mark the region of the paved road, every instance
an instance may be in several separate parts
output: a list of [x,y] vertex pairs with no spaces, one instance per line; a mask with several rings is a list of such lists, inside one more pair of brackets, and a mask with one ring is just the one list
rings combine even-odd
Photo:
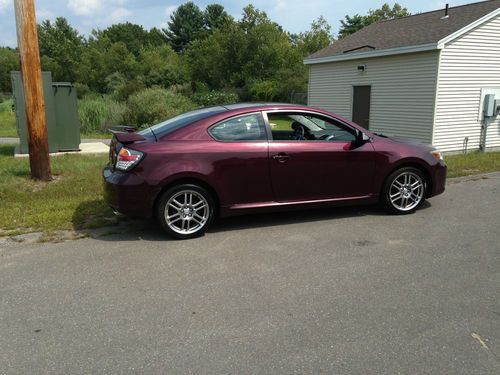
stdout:
[[403,217],[387,216],[373,208],[351,208],[237,218],[220,222],[204,238],[180,242],[169,241],[149,222],[135,232],[57,244],[0,245],[0,373],[171,373],[240,373],[441,374],[492,374],[500,372],[500,173],[486,178],[450,183],[444,195],[437,197],[414,215]]

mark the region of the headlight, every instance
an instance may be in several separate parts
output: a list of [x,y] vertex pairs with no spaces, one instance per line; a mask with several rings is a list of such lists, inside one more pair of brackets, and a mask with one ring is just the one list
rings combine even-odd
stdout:
[[442,161],[443,161],[443,157],[441,152],[438,150],[434,150],[430,152],[437,160]]

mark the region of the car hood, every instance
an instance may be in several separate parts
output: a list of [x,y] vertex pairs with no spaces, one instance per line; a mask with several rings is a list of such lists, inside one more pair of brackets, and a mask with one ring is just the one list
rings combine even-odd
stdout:
[[423,142],[411,139],[399,137],[391,137],[379,134],[375,134],[379,137],[392,141],[391,142],[402,144],[409,145],[420,148],[421,149],[431,151],[437,149],[431,145],[424,143]]

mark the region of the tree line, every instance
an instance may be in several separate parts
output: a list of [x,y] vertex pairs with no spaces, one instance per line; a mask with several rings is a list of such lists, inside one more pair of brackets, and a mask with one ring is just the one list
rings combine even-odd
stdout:
[[[232,18],[220,4],[211,4],[201,9],[191,1],[179,6],[171,16],[165,29],[154,28],[147,30],[143,26],[127,22],[112,25],[102,30],[95,30],[87,37],[81,34],[62,16],[52,21],[43,21],[38,27],[42,69],[52,72],[54,81],[66,81],[75,83],[81,97],[90,93],[111,94],[118,100],[127,100],[129,96],[145,88],[156,87],[171,89],[186,95],[224,91],[234,93],[241,100],[273,100],[288,101],[290,93],[306,91],[307,85],[307,73],[302,58],[327,46],[335,41],[331,27],[322,16],[314,21],[308,31],[292,35],[262,12],[251,5],[244,7],[240,20]],[[386,3],[379,9],[371,10],[365,15],[345,16],[338,37],[344,37],[373,22],[408,15],[408,11],[396,3],[391,7]],[[18,69],[17,50],[0,46],[0,92],[11,92],[10,71]]]

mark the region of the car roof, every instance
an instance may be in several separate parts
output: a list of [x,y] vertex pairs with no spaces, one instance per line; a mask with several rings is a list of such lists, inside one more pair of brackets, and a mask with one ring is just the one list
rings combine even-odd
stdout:
[[268,107],[273,106],[271,107],[282,106],[293,106],[292,104],[286,103],[279,103],[259,102],[245,102],[241,103],[237,103],[225,105],[221,106],[229,110],[240,109],[248,108],[261,107]]
[[264,108],[288,107],[294,107],[292,108],[300,107],[304,107],[306,106],[296,104],[286,103],[263,102],[249,102],[245,103],[237,103],[225,105],[221,106],[229,110],[241,109],[250,108],[257,108],[255,107]]
[[236,103],[216,105],[215,106],[201,107],[193,110],[192,112],[202,111],[206,112],[209,111],[213,111],[214,114],[225,112],[242,113],[247,112],[247,110],[268,110],[272,109],[309,110],[317,110],[322,111],[321,109],[299,104],[286,103],[272,102],[242,102],[240,103]]
[[[177,134],[181,139],[185,134],[189,134],[193,131],[193,125],[196,130],[199,124],[203,123],[202,128],[206,128],[206,126],[210,126],[216,122],[224,120],[233,116],[238,116],[263,111],[274,111],[291,112],[295,111],[304,112],[311,112],[335,118],[342,121],[356,128],[359,126],[342,117],[321,109],[298,104],[284,103],[254,102],[249,103],[241,103],[225,104],[199,108],[184,114],[194,116],[200,113],[200,117],[187,121],[179,126],[169,127],[168,132],[164,131],[163,134],[159,133],[160,137],[166,136],[168,133]],[[154,126],[158,127],[160,125],[167,126],[162,123]],[[157,133],[159,129],[152,129]]]

